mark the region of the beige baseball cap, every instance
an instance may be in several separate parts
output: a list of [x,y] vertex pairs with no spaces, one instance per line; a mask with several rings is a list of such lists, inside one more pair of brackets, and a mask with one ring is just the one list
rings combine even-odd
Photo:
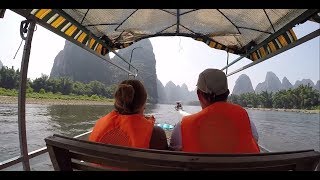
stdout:
[[210,94],[214,93],[216,95],[220,95],[226,92],[227,92],[228,89],[227,78],[224,72],[218,69],[207,69],[205,70],[199,74],[199,76],[197,84],[197,88],[203,92]]

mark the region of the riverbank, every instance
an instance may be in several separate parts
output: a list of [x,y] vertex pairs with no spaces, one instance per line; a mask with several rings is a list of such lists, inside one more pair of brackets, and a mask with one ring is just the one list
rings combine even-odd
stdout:
[[[30,98],[26,98],[26,104],[34,104],[53,105],[113,105],[113,103],[114,103],[112,99],[104,100],[78,100],[74,100],[54,99],[46,99]],[[294,112],[312,114],[320,114],[320,110],[319,109],[315,110],[297,109],[286,109],[266,108],[244,108],[247,109],[255,110],[268,111],[275,111],[290,112]],[[3,104],[17,104],[18,102],[18,97],[14,96],[0,96],[0,103]]]
[[[44,99],[30,98],[26,98],[26,104],[34,104],[53,105],[113,105],[113,100],[95,100],[97,101],[89,100],[73,100],[55,99]],[[0,96],[0,103],[3,104],[18,104],[18,97],[14,96]]]
[[255,110],[268,111],[274,111],[289,112],[296,112],[300,113],[315,114],[320,113],[320,110],[318,109],[314,110],[298,109],[284,109],[268,108],[244,108],[247,109]]

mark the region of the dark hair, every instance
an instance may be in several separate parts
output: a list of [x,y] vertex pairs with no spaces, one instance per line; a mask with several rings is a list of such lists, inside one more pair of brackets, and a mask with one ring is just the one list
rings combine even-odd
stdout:
[[227,100],[228,96],[230,92],[229,93],[229,89],[224,93],[220,95],[211,94],[205,93],[198,89],[198,92],[200,92],[206,100],[210,102],[211,103],[217,102],[219,101],[223,101]]
[[121,114],[134,114],[138,113],[142,106],[146,103],[147,95],[146,91],[142,83],[138,80],[127,80],[123,81],[119,84],[114,96],[115,98],[114,108]]

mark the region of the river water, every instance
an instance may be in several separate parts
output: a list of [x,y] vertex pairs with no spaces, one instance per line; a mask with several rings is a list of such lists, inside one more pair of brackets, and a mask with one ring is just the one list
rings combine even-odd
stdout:
[[[250,119],[255,123],[259,136],[259,144],[271,151],[286,151],[308,149],[312,149],[320,151],[320,137],[319,114],[309,114],[293,112],[265,111],[247,109]],[[91,129],[94,125],[97,119],[103,116],[112,110],[113,106],[108,105],[104,106],[100,105],[49,105],[27,104],[26,109],[27,134],[28,148],[29,152],[45,146],[44,138],[54,134],[60,134],[70,136],[75,136]],[[18,118],[18,111],[17,104],[0,104],[0,162],[19,155],[20,153],[19,147],[18,126],[17,120]],[[178,122],[182,116],[174,110],[173,105],[155,104],[157,105],[147,105],[146,109],[146,113],[154,115],[157,123],[163,123],[174,124]],[[189,113],[194,113],[200,111],[201,106],[184,106],[184,110]]]

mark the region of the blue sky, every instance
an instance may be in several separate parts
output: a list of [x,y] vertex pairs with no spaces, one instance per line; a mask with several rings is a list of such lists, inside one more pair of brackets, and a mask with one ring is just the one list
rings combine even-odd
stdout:
[[[186,84],[190,90],[195,89],[198,76],[200,72],[207,68],[216,68],[220,69],[226,65],[227,52],[213,49],[205,44],[186,37],[156,37],[150,39],[155,53],[157,73],[158,78],[164,85],[170,80],[179,85]],[[264,81],[267,72],[271,71],[275,73],[281,81],[283,77],[287,77],[290,82],[294,84],[296,80],[311,79],[315,84],[319,77],[319,49],[320,43],[319,36],[300,46],[294,48],[268,60],[250,68],[228,77],[229,88],[232,92],[236,79],[242,74],[247,74],[250,78],[254,89],[258,83]],[[55,58],[59,51],[63,49],[65,40],[59,36],[38,25],[34,35],[29,65],[28,77],[34,79],[41,76],[42,73],[49,75]],[[7,9],[4,19],[0,19],[0,34],[2,42],[0,45],[0,59],[5,66],[20,68],[24,42],[15,59],[13,59],[21,41],[19,30],[20,23],[24,18]],[[319,28],[319,24],[312,22],[307,22],[303,24],[296,26],[294,30],[298,38],[299,38]],[[251,62],[250,60],[244,58],[240,61],[228,69],[229,73]],[[231,54],[229,56],[229,62],[231,62],[239,56]]]

